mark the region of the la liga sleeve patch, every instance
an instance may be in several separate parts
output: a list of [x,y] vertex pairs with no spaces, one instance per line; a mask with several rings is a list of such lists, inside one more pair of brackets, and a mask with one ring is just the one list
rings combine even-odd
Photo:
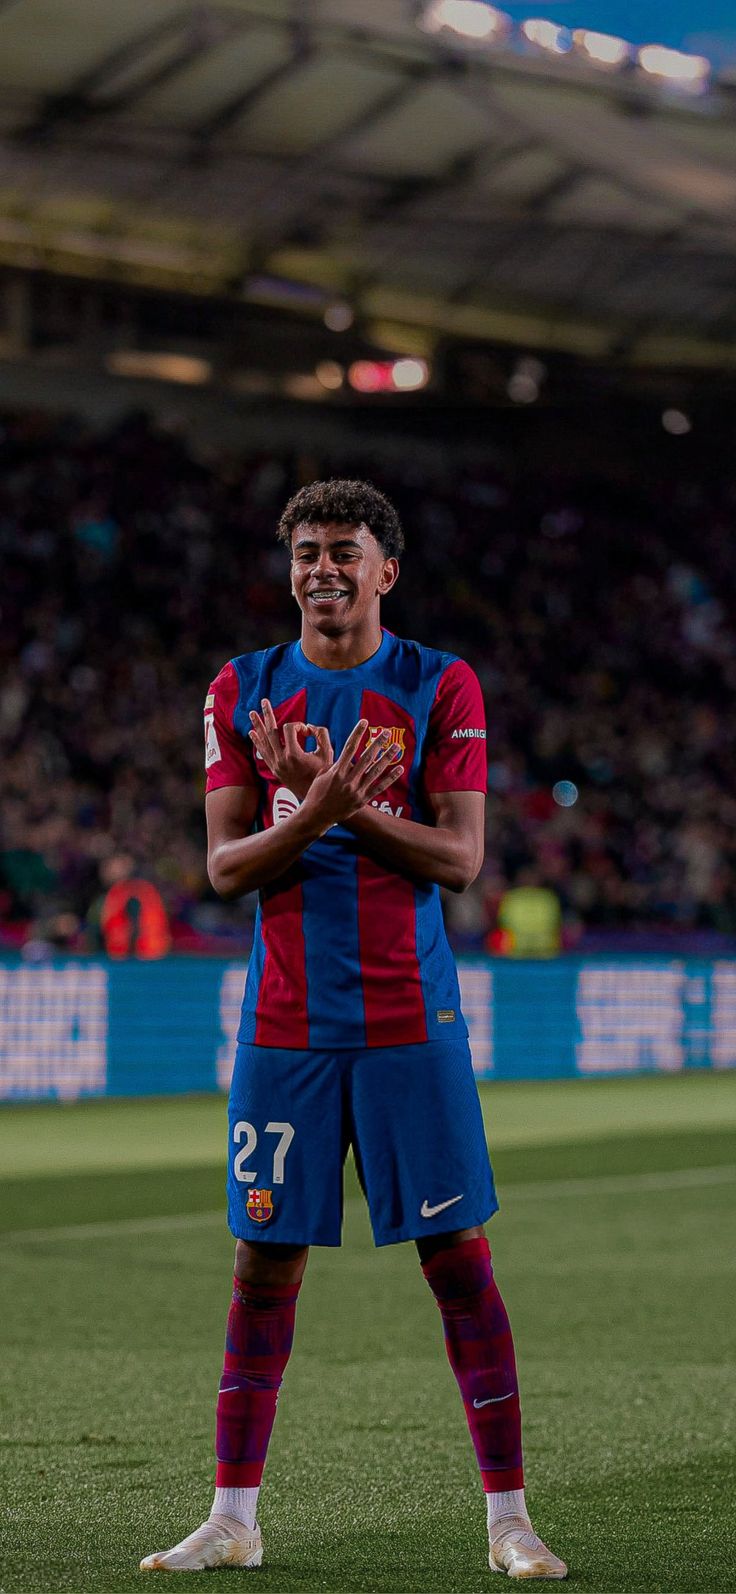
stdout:
[[250,746],[234,726],[234,714],[239,699],[240,685],[237,673],[232,663],[227,663],[210,686],[205,698],[204,713],[206,792],[226,786],[240,786],[257,787],[258,782]]
[[487,765],[485,709],[480,684],[473,670],[463,660],[455,660],[443,673],[439,680],[429,720],[425,754],[424,783],[426,792],[459,791],[471,790],[487,792]]

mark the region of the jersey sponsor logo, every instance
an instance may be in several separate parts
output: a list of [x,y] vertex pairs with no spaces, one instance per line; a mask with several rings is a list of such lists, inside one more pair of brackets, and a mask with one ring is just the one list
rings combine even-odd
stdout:
[[392,807],[390,803],[386,800],[379,801],[375,799],[369,804],[378,810],[378,811],[398,818],[403,812],[403,805]]
[[402,757],[406,754],[405,739],[406,732],[404,727],[396,727],[370,726],[368,741],[366,745],[366,751],[382,734],[387,733],[389,740],[388,745],[394,745],[399,747]]
[[247,1216],[253,1221],[260,1224],[268,1222],[274,1214],[274,1208],[272,1198],[272,1191],[268,1189],[251,1189],[249,1192],[246,1207]]
[[300,806],[299,800],[291,790],[283,786],[278,788],[274,795],[273,802],[273,824],[277,825],[287,819],[297,811]]
[[486,730],[483,728],[457,728],[452,731],[451,739],[486,739]]
[[205,768],[209,769],[214,762],[221,760],[221,752],[215,727],[214,713],[205,713],[205,745],[206,751]]

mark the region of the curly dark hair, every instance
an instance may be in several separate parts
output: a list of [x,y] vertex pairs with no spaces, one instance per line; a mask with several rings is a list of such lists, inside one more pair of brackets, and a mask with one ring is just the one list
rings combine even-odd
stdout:
[[355,525],[364,524],[371,532],[387,557],[399,556],[404,550],[404,537],[398,514],[386,496],[368,482],[335,478],[314,482],[300,489],[288,502],[279,520],[276,536],[290,548],[292,533],[300,525],[334,522]]

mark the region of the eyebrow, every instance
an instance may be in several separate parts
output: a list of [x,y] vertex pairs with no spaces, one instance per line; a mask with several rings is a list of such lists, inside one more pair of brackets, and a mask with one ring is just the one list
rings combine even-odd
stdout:
[[[356,540],[346,538],[337,540],[327,545],[330,549],[341,548],[355,548],[361,550],[363,545]],[[294,545],[294,550],[298,549],[311,548],[320,546],[317,540],[305,537],[297,540]]]

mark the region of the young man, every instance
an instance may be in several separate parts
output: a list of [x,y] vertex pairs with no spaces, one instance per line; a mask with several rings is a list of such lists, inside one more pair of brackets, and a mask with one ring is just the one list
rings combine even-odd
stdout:
[[442,1316],[448,1356],[460,1388],[487,1498],[491,1568],[516,1577],[564,1578],[567,1568],[534,1534],[525,1506],[518,1390],[512,1338],[482,1226],[497,1207],[454,964],[442,922],[439,886],[462,892],[476,878],[483,858],[486,775],[484,712],[479,682],[463,661],[381,630],[380,601],[397,581],[403,538],[397,515],[385,496],[366,483],[332,480],[304,488],[287,504],[277,534],[291,548],[291,585],[302,615],[301,641],[235,658],[211,684],[205,703],[209,875],[217,894],[231,900],[258,888],[260,904],[246,986],[230,1099],[229,1222],[237,1241],[234,1286],[217,1410],[215,1495],[210,1518],[172,1550],[145,1557],[141,1569],[191,1570],[224,1565],[259,1566],[263,1554],[256,1504],[282,1376],[291,1350],[296,1304],[310,1244],[340,1245],[343,1160],[351,1143],[378,1245],[413,1239]]

